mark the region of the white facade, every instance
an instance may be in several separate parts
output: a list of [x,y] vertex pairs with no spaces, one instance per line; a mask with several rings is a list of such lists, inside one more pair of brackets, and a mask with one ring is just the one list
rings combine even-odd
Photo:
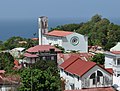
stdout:
[[[73,32],[73,33],[63,37],[54,36],[44,35],[43,39],[43,43],[42,41],[43,45],[47,45],[51,44],[52,45],[56,45],[56,44],[64,48],[66,52],[67,51],[77,51],[84,52],[88,52],[88,40],[87,36],[86,36],[76,33]],[[77,38],[77,42],[78,41],[76,45],[75,43],[75,45],[71,42],[73,38]]]
[[105,68],[112,68],[114,72],[115,76],[120,76],[120,54],[114,54],[110,52],[106,52],[105,55]]
[[[112,85],[112,79],[113,79],[111,74],[99,66],[97,65],[95,66],[87,72],[81,77],[82,76],[77,75],[67,72],[62,69],[60,69],[60,77],[64,78],[65,80],[65,90],[75,90],[85,88],[100,87],[107,87]],[[95,75],[95,77],[92,76]]]

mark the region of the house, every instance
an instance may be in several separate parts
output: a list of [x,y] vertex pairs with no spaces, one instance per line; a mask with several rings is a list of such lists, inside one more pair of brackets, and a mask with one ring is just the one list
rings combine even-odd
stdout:
[[60,73],[60,77],[65,80],[65,90],[76,90],[86,88],[102,87],[107,87],[111,86],[113,81],[112,80],[112,72],[109,70],[107,70],[102,67],[94,62],[88,61],[83,60],[78,57],[74,56],[72,56],[69,58],[64,62],[60,65],[59,64]]
[[120,76],[120,42],[118,42],[115,46],[110,49],[111,50],[104,53],[105,55],[105,65],[104,63],[105,67],[106,68],[112,68],[114,72],[114,74],[116,77]]
[[57,53],[60,53],[62,51],[58,49],[53,46],[49,45],[38,45],[33,47],[32,47],[26,50],[26,54],[25,52],[24,57],[25,57],[23,61],[24,66],[30,65],[40,60],[52,60],[56,62],[57,64]]
[[55,30],[48,32],[48,18],[44,16],[42,18],[41,16],[38,20],[39,28],[39,45],[57,45],[62,47],[66,50],[64,51],[77,51],[84,52],[88,52],[88,37],[81,34],[80,34],[73,32],[59,30]]
[[105,67],[106,68],[112,68],[114,72],[115,77],[116,76],[120,76],[120,51],[108,51],[110,52],[105,52],[105,65],[104,63]]

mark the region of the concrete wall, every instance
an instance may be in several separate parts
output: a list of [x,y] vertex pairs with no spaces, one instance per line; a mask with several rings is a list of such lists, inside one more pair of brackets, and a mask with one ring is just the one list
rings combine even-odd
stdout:
[[114,57],[115,58],[114,56],[106,55],[105,56],[105,64],[104,62],[105,68],[114,68],[112,67],[116,64],[115,63]]
[[50,36],[44,35],[43,40],[43,45],[47,45],[51,44],[52,45],[59,44],[59,46],[62,46],[62,38],[60,37]]
[[[83,52],[88,52],[88,41],[87,37],[86,37],[82,35],[77,33],[72,33],[74,34],[71,34],[67,36],[65,37],[67,38],[63,38],[63,40],[62,44],[65,50],[68,51],[73,50]],[[80,42],[76,45],[73,45],[71,42],[71,38],[75,36],[78,37],[79,41]]]

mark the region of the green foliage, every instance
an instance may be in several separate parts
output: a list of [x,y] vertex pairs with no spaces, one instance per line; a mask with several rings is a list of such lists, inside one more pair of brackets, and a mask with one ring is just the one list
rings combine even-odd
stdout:
[[120,42],[120,26],[110,22],[107,18],[102,18],[102,16],[97,14],[93,16],[89,21],[85,23],[75,24],[67,24],[59,26],[55,27],[57,28],[52,28],[52,30],[56,29],[60,30],[64,30],[64,31],[68,30],[69,31],[74,31],[75,29],[75,32],[85,35],[89,36],[88,37],[88,41],[89,45],[96,45],[101,46],[105,49],[103,50],[108,50],[116,44],[116,42]]
[[66,50],[62,47],[57,45],[54,45],[54,46],[62,51],[63,54],[65,51]]
[[91,19],[91,21],[95,23],[101,20],[101,15],[95,14],[97,15],[94,15]]
[[98,64],[99,64],[103,65],[105,60],[104,57],[105,59],[105,55],[100,53],[98,54],[97,54],[90,60],[97,63]]
[[51,30],[59,30],[70,31],[74,31],[80,28],[80,25],[81,27],[83,23],[79,23],[81,24],[67,24],[60,26],[55,27],[57,28],[51,28]]
[[14,66],[14,59],[12,55],[10,53],[6,52],[5,53],[3,52],[1,53],[0,54],[0,70],[5,70],[7,72],[11,72]]
[[[23,38],[18,36],[18,37],[15,36],[10,38],[4,42],[0,41],[0,50],[7,50],[12,49],[18,47],[22,47],[26,48],[26,49],[36,45],[38,45],[38,41],[36,41],[29,39]],[[18,43],[22,41],[27,43]]]
[[60,91],[61,87],[59,86],[61,86],[60,79],[58,72],[58,69],[55,62],[50,60],[44,61],[46,60],[40,60],[38,61],[34,64],[33,64],[31,68],[24,69],[23,71],[20,71],[21,77],[21,82],[22,84],[19,89],[21,91],[32,91],[30,90],[35,91]]

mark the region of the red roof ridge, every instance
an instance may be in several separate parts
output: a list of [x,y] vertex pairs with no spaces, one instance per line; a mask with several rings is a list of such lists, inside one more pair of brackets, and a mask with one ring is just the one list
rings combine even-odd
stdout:
[[47,33],[45,33],[45,35],[54,36],[63,37],[73,33],[75,32],[66,31],[60,30],[54,30],[52,31],[51,31]]

